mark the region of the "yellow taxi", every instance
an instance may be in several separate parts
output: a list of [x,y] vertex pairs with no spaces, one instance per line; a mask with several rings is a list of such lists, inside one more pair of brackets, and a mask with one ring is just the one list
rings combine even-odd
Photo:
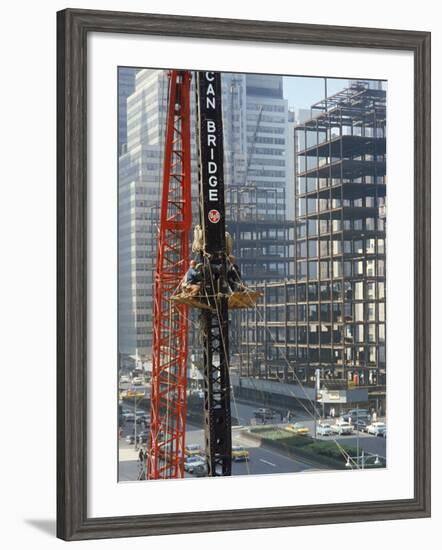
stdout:
[[297,435],[307,435],[309,432],[309,428],[304,425],[305,424],[299,423],[293,423],[295,424],[290,424],[285,427],[285,430],[293,433]]
[[249,451],[243,447],[239,446],[233,446],[232,449],[232,460],[236,461],[249,460]]
[[194,444],[190,444],[186,446],[185,447],[184,452],[185,456],[189,457],[193,456],[197,456],[202,454],[202,449],[200,445]]
[[137,390],[127,390],[125,397],[128,398],[141,398],[145,397],[145,392],[143,391]]

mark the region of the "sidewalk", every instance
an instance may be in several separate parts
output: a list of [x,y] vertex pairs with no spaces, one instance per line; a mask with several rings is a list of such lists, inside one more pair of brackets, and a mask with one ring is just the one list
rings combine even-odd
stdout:
[[119,462],[128,461],[138,461],[138,459],[139,447],[136,451],[133,445],[129,448],[119,448],[118,456],[118,460]]

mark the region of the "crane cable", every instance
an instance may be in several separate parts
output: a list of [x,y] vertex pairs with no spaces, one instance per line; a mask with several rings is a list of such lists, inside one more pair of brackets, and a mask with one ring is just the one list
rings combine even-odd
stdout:
[[[302,383],[284,353],[283,357],[290,369],[291,369],[306,397],[313,405],[317,414],[319,412],[313,401],[308,395]],[[289,389],[291,395],[301,406],[307,414],[316,423],[316,417],[293,392]],[[211,283],[213,295],[209,295],[204,286],[205,292],[205,296],[208,302],[210,297],[217,297],[213,282],[213,274],[210,266],[210,262],[208,262],[211,276]],[[336,439],[334,442],[344,458],[348,461],[353,461]],[[250,297],[250,291],[246,285],[241,280],[239,274],[228,258],[229,265],[235,270],[240,281],[241,286]],[[234,390],[232,386],[232,396],[236,415],[239,420],[238,407]],[[226,352],[226,346],[222,332],[220,331],[221,338],[225,355],[227,358],[227,365],[230,371],[230,365],[228,356]],[[195,322],[187,317],[178,309],[179,313],[185,317],[189,321],[198,329],[200,328]],[[263,322],[263,318],[255,302],[254,308]],[[274,343],[277,343],[271,331],[266,327],[267,332],[269,333]],[[217,305],[215,301],[217,314],[219,325],[220,323],[220,317]],[[248,476],[251,475],[249,464],[250,463],[246,462]],[[179,284],[173,293],[175,294],[180,286]],[[206,253],[204,253],[206,257],[210,256]],[[261,389],[261,393],[263,396],[263,392]]]
[[[225,361],[226,359],[227,368],[230,374],[230,359],[227,351],[227,347],[224,338],[223,332],[221,328],[221,318],[218,307],[218,303],[216,299],[215,300],[216,312],[220,329],[220,335],[224,351]],[[207,263],[209,267],[210,277],[212,289],[215,297],[217,296],[213,280],[213,274],[210,263],[210,258],[208,253],[204,251],[203,254],[207,259]],[[236,415],[239,421],[239,415],[238,408],[235,396],[233,389],[231,391],[232,396]],[[251,476],[250,467],[247,459],[246,464],[247,474]],[[207,290],[204,284],[204,290],[208,300]],[[230,384],[230,375],[229,376],[229,386]]]
[[[194,325],[195,328],[200,329],[199,325],[194,321],[188,317],[178,308],[177,308],[180,315],[181,315],[189,322]],[[226,352],[226,347],[223,335],[221,331],[220,332],[228,369],[230,370],[230,367],[228,355]],[[234,405],[235,413],[239,421],[239,413],[236,398],[232,387],[232,397]],[[205,288],[205,297],[209,302],[209,297],[217,297],[213,284],[213,277],[211,271],[212,280],[211,278],[213,295],[208,295]],[[251,476],[250,467],[248,462],[246,459],[246,464],[247,474]],[[219,312],[216,301],[216,308],[219,325],[221,325]],[[175,294],[179,289],[182,283],[180,283],[175,290],[173,294]]]
[[[295,396],[293,392],[289,388],[289,391],[292,396],[303,408],[306,412],[312,419],[316,425],[316,416],[319,412],[313,400],[308,395],[302,383],[296,373],[294,367],[290,363],[284,352],[283,353],[283,358],[289,367],[292,371],[294,376],[298,382],[307,399],[312,405],[316,413],[317,414],[312,414],[299,398]],[[350,460],[351,458],[337,441],[335,438],[334,442],[343,456],[346,460]],[[254,307],[255,311],[257,312],[262,322],[264,322],[262,315],[259,310],[255,302]],[[271,338],[275,344],[278,343],[271,332],[268,327],[265,327]],[[238,272],[232,263],[228,260],[231,266],[236,273],[240,281],[242,281]],[[248,288],[241,282],[241,285],[250,296],[250,292]]]
[[[294,368],[290,363],[287,357],[283,351],[282,355],[284,360],[291,371],[292,371],[295,378],[302,390],[305,396],[308,402],[309,400],[317,415],[319,412],[313,399],[309,397],[305,389]],[[316,418],[305,406],[300,399],[291,392],[291,394],[296,400],[304,409],[312,419]],[[253,307],[259,316],[262,322],[264,322],[263,316],[259,310],[256,301]],[[251,293],[245,284],[241,282],[242,287],[252,300]],[[271,338],[276,345],[277,341],[268,327],[265,327]],[[241,280],[240,276],[234,265],[228,260],[232,268],[236,273],[239,280]]]

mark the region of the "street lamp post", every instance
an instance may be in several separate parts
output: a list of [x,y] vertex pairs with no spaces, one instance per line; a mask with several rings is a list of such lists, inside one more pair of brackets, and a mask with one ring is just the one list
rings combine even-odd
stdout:
[[[318,398],[320,394],[320,369],[316,369],[315,372],[315,385],[314,416],[314,437],[316,440],[317,436],[317,423],[318,409],[317,405],[318,401]],[[323,401],[323,397],[321,397],[322,402]]]
[[134,444],[135,450],[138,450],[137,431],[137,417],[136,410],[137,398],[135,395],[134,400]]
[[358,425],[356,426],[357,438],[357,460],[359,464],[359,406],[357,403],[357,421]]

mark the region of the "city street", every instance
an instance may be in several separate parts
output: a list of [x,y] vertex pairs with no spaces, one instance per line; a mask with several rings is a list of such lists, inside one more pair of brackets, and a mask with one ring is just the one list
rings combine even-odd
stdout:
[[[232,469],[232,475],[253,475],[277,473],[284,473],[301,472],[312,468],[312,466],[279,453],[275,450],[271,450],[259,447],[258,444],[237,434],[240,430],[234,429],[232,435],[233,445],[240,445],[248,449],[250,458],[249,461],[233,462]],[[139,471],[139,463],[137,459],[138,451],[135,451],[134,446],[125,442],[124,437],[120,444],[120,456],[127,458],[120,461],[119,481],[128,481],[137,479]],[[186,444],[199,444],[202,448],[204,440],[203,430],[194,427],[190,427],[186,434]],[[194,477],[190,474],[186,473],[184,477]]]
[[[232,468],[232,475],[251,475],[301,472],[318,468],[317,466],[289,457],[273,449],[260,447],[259,443],[241,435],[242,428],[255,424],[262,425],[261,421],[256,419],[254,413],[262,404],[254,404],[235,401],[232,404],[232,416],[238,419],[240,426],[234,426],[232,430],[232,444],[245,447],[249,452],[249,461],[234,462]],[[126,435],[135,433],[135,424],[127,421],[123,427],[123,435],[119,443],[119,481],[132,481],[138,479],[139,471],[138,452],[133,444],[129,444],[125,440]],[[386,439],[355,431],[352,435],[344,436],[333,435],[325,436],[317,436],[318,440],[336,441],[340,444],[356,448],[370,455],[386,456]],[[187,423],[186,444],[197,444],[203,447],[204,440],[202,427]],[[290,423],[300,422],[308,428],[310,436],[314,437],[314,421],[303,412],[292,412]],[[281,414],[276,414],[273,421],[268,421],[267,425],[287,426],[287,422],[281,422]],[[144,424],[136,424],[136,434],[147,431]],[[134,405],[130,402],[125,402],[122,409],[134,411]],[[144,406],[143,410],[137,404],[137,413],[150,413]],[[186,473],[184,477],[193,477]],[[327,423],[333,423],[328,418]]]

